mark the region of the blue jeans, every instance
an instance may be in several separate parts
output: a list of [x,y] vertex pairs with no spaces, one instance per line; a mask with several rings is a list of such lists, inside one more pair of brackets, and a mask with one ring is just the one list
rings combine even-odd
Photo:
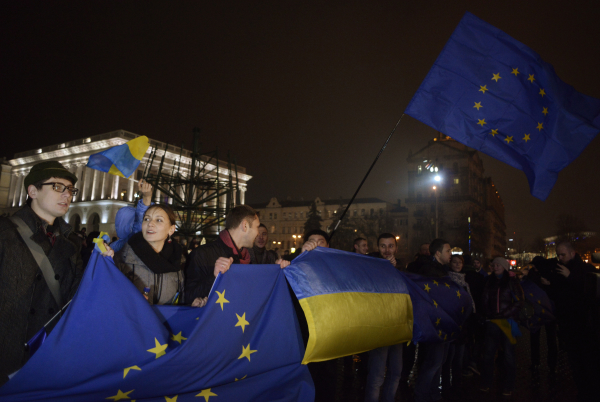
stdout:
[[420,364],[415,385],[414,402],[427,402],[438,401],[441,399],[440,384],[440,378],[443,364],[445,360],[449,345],[448,343],[420,343],[418,346],[418,352]]
[[[396,393],[402,371],[402,358],[403,344],[388,346],[375,349],[369,352],[369,360],[367,382],[365,392],[365,402],[379,402],[380,390],[383,384],[382,401],[387,402],[394,402]],[[387,364],[387,375],[386,372],[386,362]]]
[[497,325],[491,322],[486,322],[486,333],[484,347],[484,352],[482,372],[482,387],[489,388],[493,384],[494,364],[494,360],[497,348],[502,347],[503,351],[503,361],[504,378],[503,391],[513,391],[515,386],[516,374],[515,348],[508,338]]

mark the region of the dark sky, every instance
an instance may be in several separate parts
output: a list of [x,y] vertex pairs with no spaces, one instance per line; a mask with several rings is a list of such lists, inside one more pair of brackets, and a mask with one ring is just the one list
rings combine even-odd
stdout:
[[[177,2],[172,1],[85,1],[3,2],[0,6],[0,82],[2,155],[11,158],[17,152],[120,129],[190,148],[193,126],[202,128],[202,150],[229,150],[253,178],[249,185],[247,203],[266,202],[271,196],[298,199],[350,197],[465,11],[470,11],[533,49],[556,68],[557,75],[583,93],[600,98],[600,8],[573,1],[362,1],[212,1]],[[485,173],[493,178],[505,203],[507,231],[527,240],[538,234],[545,236],[554,234],[557,214],[567,211],[585,220],[590,230],[600,231],[598,168],[600,137],[596,137],[583,154],[560,174],[556,186],[545,203],[531,196],[524,173],[483,155]],[[374,196],[390,201],[406,198],[408,151],[421,149],[436,132],[406,115],[359,196]]]

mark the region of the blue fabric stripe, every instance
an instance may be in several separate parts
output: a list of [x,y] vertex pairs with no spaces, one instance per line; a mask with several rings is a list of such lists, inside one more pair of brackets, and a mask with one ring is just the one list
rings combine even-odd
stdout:
[[123,144],[90,156],[87,166],[104,172],[108,172],[113,164],[126,178],[132,175],[139,165],[140,161],[133,156],[128,145],[127,144]]
[[350,292],[383,293],[395,293],[408,294],[408,289],[399,272],[386,260],[344,251],[319,247],[314,250],[302,254],[293,261],[291,265],[283,270],[298,299],[320,295],[335,293]]

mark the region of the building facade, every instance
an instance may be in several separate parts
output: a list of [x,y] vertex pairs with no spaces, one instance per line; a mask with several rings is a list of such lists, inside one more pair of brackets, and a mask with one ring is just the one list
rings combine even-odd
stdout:
[[[328,233],[332,232],[339,217],[350,200],[339,199],[335,200],[321,200],[318,196],[315,200],[305,201],[280,200],[273,198],[267,203],[251,205],[258,211],[261,222],[267,227],[269,234],[269,240],[268,249],[277,249],[282,255],[286,250],[292,252],[303,245],[304,224],[307,220],[311,205],[314,203],[322,220],[320,228]],[[404,207],[376,198],[359,198],[354,201],[344,219],[344,224],[337,229],[334,241],[334,247],[338,248],[343,235],[345,239],[361,237],[367,238],[371,252],[375,249],[377,236],[384,231],[390,231],[398,237],[399,248],[404,252],[406,242],[408,218],[408,210]],[[346,243],[343,248],[350,248]]]
[[[19,153],[11,160],[3,160],[0,184],[0,207],[3,212],[11,214],[25,204],[27,193],[23,183],[32,166],[41,161],[55,160],[59,162],[79,178],[76,186],[80,191],[74,199],[64,219],[77,230],[86,227],[88,233],[95,231],[107,231],[111,237],[116,235],[114,224],[116,214],[119,209],[136,201],[137,183],[144,173],[145,168],[155,173],[159,168],[159,164],[163,162],[163,170],[173,170],[176,166],[186,175],[186,166],[191,162],[191,151],[185,150],[150,139],[150,146],[137,171],[128,179],[116,176],[86,167],[89,156],[115,146],[122,145],[139,135],[122,130],[107,133]],[[233,204],[244,204],[247,183],[251,178],[243,167],[237,166],[238,191],[233,193]],[[173,199],[164,197],[157,190],[156,201],[173,203]],[[218,172],[219,178],[226,179],[229,175],[229,170],[220,168]],[[207,160],[205,168],[209,170],[216,169],[210,164],[215,162]],[[148,167],[149,159],[155,148],[156,156],[152,161],[152,165]],[[223,199],[214,199],[214,203],[228,201]]]
[[491,178],[484,176],[484,168],[477,152],[440,133],[423,148],[415,153],[410,153],[408,159],[408,197],[405,202],[408,209],[409,247],[413,250],[418,250],[419,245],[438,237],[448,240],[453,247],[455,252],[488,258],[495,256],[504,256],[506,252],[506,227],[504,219],[504,204]]

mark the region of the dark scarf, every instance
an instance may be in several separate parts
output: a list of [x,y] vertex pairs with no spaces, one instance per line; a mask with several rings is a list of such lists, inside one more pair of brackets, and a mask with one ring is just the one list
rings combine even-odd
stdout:
[[230,248],[233,250],[234,255],[238,255],[240,259],[240,264],[249,264],[251,259],[250,255],[247,249],[243,248],[240,252],[235,244],[228,230],[222,230],[219,235],[220,239]]
[[161,274],[171,272],[177,272],[181,270],[181,265],[182,247],[176,242],[169,243],[165,239],[165,243],[160,253],[157,253],[147,241],[143,237],[143,233],[139,232],[130,237],[128,243],[134,252],[150,270],[156,274]]

